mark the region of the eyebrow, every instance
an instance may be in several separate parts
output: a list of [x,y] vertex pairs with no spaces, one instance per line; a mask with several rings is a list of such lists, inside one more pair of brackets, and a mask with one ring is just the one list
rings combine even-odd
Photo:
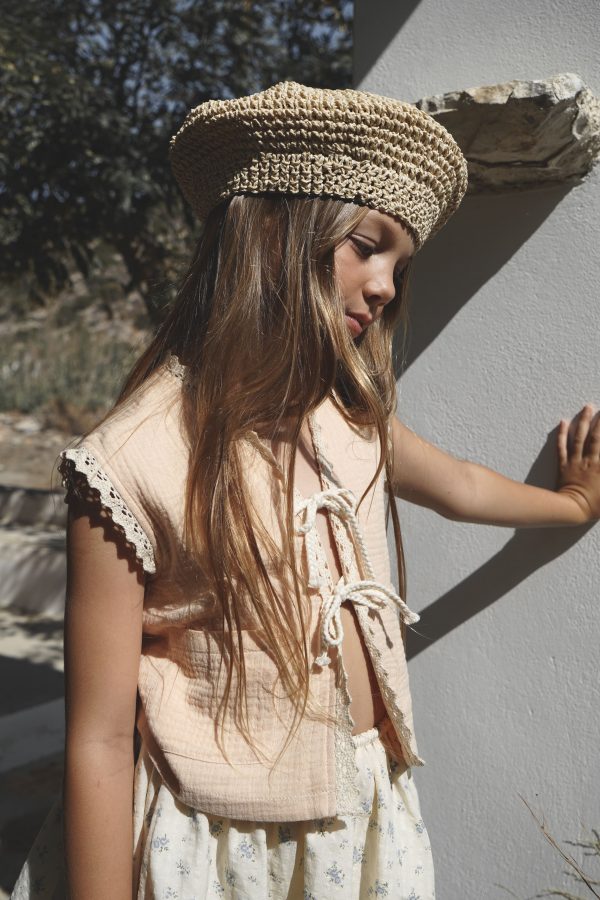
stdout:
[[[387,218],[382,218],[372,223],[374,227],[378,224],[382,226],[387,235],[393,237],[395,242],[396,238],[396,234],[392,225]],[[414,240],[407,227],[402,223],[398,222],[408,235],[413,243],[413,249],[414,247]],[[407,258],[411,259],[414,255],[414,248]],[[365,222],[366,216],[360,224],[368,224],[369,221]]]

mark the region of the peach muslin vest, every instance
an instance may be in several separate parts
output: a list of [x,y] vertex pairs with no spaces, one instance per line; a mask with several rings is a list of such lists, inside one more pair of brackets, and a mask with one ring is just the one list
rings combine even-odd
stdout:
[[[405,766],[422,765],[413,735],[412,711],[401,623],[417,620],[393,590],[388,553],[383,472],[356,511],[356,505],[373,476],[378,462],[379,442],[347,423],[329,398],[308,419],[320,469],[322,491],[306,499],[296,490],[296,550],[310,602],[310,631],[319,630],[322,648],[310,669],[309,692],[316,707],[336,717],[335,727],[316,716],[305,716],[287,748],[273,766],[288,734],[290,704],[277,691],[277,670],[256,629],[248,626],[242,633],[246,664],[248,718],[259,752],[246,742],[229,717],[225,722],[224,745],[217,740],[215,718],[225,681],[220,665],[223,653],[221,617],[209,582],[198,563],[187,560],[182,538],[188,451],[179,415],[185,370],[173,356],[129,400],[76,447],[62,450],[60,468],[67,494],[87,495],[103,504],[130,543],[146,574],[137,727],[162,778],[179,800],[205,813],[252,821],[285,821],[366,813],[359,807],[346,676],[340,652],[337,664],[329,664],[328,647],[337,643],[340,602],[352,601],[392,726],[388,730],[389,751]],[[284,493],[282,481],[258,449],[248,442],[246,474],[254,505],[268,534],[277,542],[284,530]],[[327,508],[344,576],[334,587],[315,523],[317,509]],[[277,571],[269,571],[276,584]]]

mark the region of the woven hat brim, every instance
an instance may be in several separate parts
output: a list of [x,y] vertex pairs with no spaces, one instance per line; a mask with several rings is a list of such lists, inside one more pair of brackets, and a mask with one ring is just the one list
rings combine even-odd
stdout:
[[173,171],[183,194],[198,217],[203,220],[217,203],[235,194],[273,192],[316,197],[335,197],[374,208],[399,218],[411,231],[418,249],[428,237],[440,230],[459,205],[467,187],[467,163],[452,136],[432,117],[408,103],[360,91],[312,89],[286,81],[260,93],[233,100],[207,102],[192,110],[171,142],[170,157]]

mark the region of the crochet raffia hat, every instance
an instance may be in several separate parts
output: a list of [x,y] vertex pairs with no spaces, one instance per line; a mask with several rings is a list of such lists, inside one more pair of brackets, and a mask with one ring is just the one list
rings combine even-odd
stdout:
[[178,185],[197,216],[203,220],[215,205],[234,194],[272,192],[345,199],[397,217],[411,230],[417,249],[446,223],[461,201],[467,186],[467,165],[462,152],[448,131],[429,115],[409,103],[363,91],[348,89],[316,89],[293,82],[281,82],[261,92],[230,100],[208,100],[190,111],[170,143],[170,160]]

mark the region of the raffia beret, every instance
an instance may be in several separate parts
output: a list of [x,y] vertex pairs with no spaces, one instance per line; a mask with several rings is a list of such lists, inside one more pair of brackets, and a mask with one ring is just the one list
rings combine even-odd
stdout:
[[407,102],[353,89],[316,89],[293,82],[280,82],[264,91],[232,100],[208,100],[190,111],[170,144],[170,160],[178,185],[197,216],[203,220],[215,205],[234,194],[274,192],[345,199],[397,217],[412,231],[417,248],[442,227],[460,203],[467,186],[467,165],[461,150],[447,130],[426,113]]

